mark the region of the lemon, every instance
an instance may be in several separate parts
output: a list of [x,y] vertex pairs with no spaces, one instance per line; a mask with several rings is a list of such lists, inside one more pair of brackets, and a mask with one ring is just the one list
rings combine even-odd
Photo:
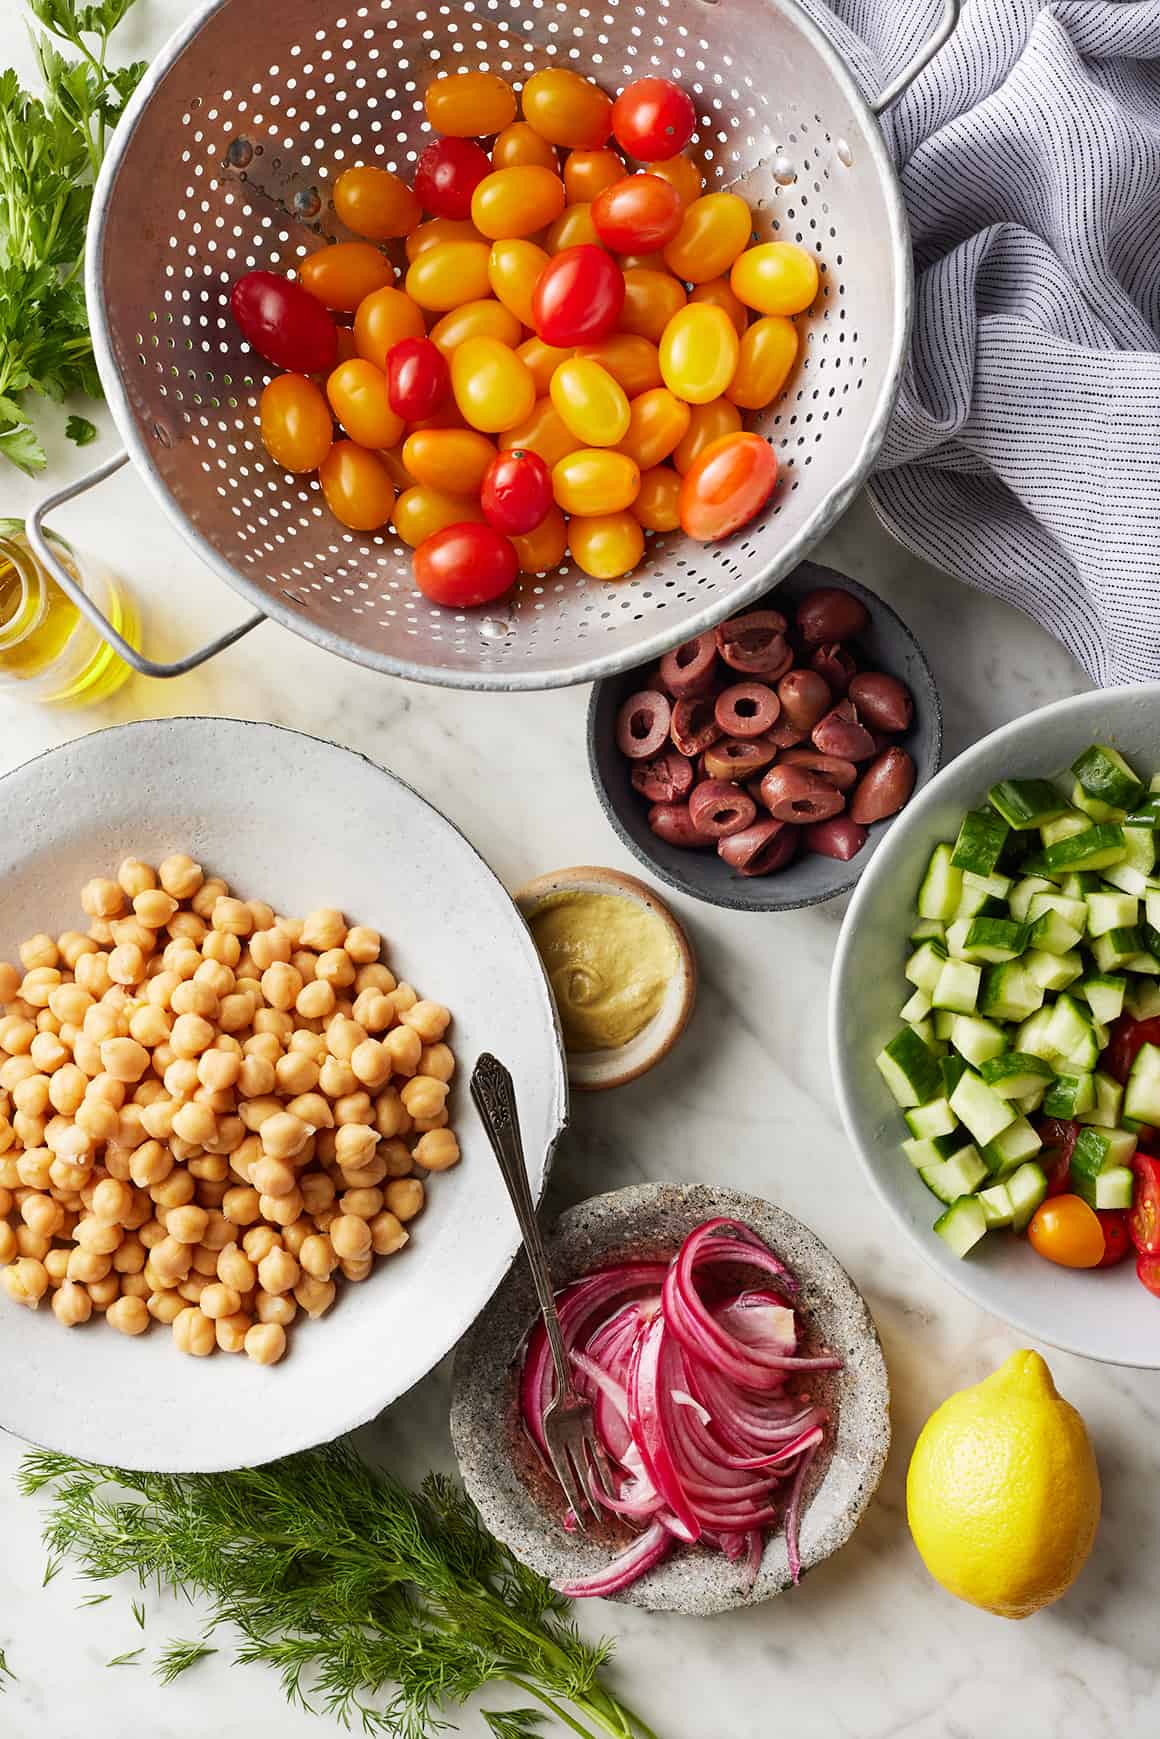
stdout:
[[950,1396],[928,1420],[917,1441],[907,1476],[907,1517],[918,1550],[933,1577],[959,1598],[1005,1618],[1024,1618],[1060,1597],[1074,1582],[1091,1548],[1100,1516],[1101,1496],[1097,1464],[1082,1417],[1057,1391],[1047,1365],[1036,1351],[1020,1350],[983,1382]]

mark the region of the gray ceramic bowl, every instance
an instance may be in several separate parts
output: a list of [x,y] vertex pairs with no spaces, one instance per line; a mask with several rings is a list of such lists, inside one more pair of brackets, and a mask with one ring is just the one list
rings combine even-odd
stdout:
[[[880,1482],[890,1443],[889,1393],[886,1366],[870,1311],[849,1276],[812,1232],[781,1209],[750,1195],[703,1186],[653,1182],[593,1198],[563,1214],[549,1242],[553,1279],[561,1286],[610,1261],[630,1257],[667,1258],[700,1223],[719,1214],[735,1217],[753,1228],[776,1250],[803,1285],[799,1301],[807,1351],[835,1350],[846,1361],[840,1372],[812,1374],[807,1387],[829,1406],[834,1419],[812,1469],[799,1531],[803,1573],[822,1562],[848,1540]],[[618,1536],[570,1535],[563,1530],[561,1496],[546,1476],[519,1422],[516,1389],[518,1357],[537,1312],[528,1266],[522,1255],[490,1305],[456,1350],[450,1430],[464,1482],[488,1529],[535,1571],[557,1580],[594,1572],[618,1549]],[[681,1548],[617,1598],[637,1607],[704,1615],[766,1600],[791,1586],[784,1532],[770,1532],[756,1583],[746,1594],[735,1569],[717,1551]]]
[[[628,850],[660,880],[689,896],[732,909],[776,912],[817,904],[852,889],[897,818],[874,824],[863,850],[847,863],[811,854],[798,857],[782,872],[750,879],[737,874],[712,850],[679,850],[656,837],[647,826],[648,802],[630,786],[631,764],[620,752],[615,742],[615,721],[622,702],[643,684],[646,672],[639,668],[602,681],[593,688],[588,717],[588,744],[590,773],[604,812]],[[934,677],[918,642],[896,612],[867,588],[837,571],[808,562],[799,565],[777,588],[767,601],[792,619],[794,605],[806,593],[820,586],[839,586],[863,601],[871,615],[870,627],[860,641],[866,668],[883,670],[904,680],[914,696],[914,724],[901,742],[916,762],[916,794],[939,769],[942,744],[942,710]]]

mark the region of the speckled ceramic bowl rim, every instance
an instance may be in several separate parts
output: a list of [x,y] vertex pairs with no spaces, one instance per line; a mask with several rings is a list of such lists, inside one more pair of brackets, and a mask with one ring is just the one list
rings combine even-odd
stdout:
[[[827,1344],[845,1356],[844,1368],[829,1379],[837,1388],[837,1425],[831,1427],[804,1505],[801,1524],[802,1573],[817,1566],[849,1540],[878,1486],[890,1447],[889,1378],[876,1328],[864,1299],[845,1270],[817,1236],[781,1208],[748,1194],[701,1184],[649,1183],[592,1198],[564,1212],[548,1241],[554,1279],[562,1286],[639,1240],[672,1248],[702,1221],[725,1214],[749,1224],[776,1249],[802,1284],[801,1307],[818,1345]],[[608,1559],[604,1546],[567,1534],[519,1478],[511,1453],[511,1366],[536,1313],[527,1261],[521,1259],[456,1351],[450,1428],[462,1478],[486,1525],[524,1563],[553,1580],[594,1571]],[[680,1549],[616,1598],[640,1608],[706,1615],[760,1603],[792,1586],[783,1530],[770,1532],[756,1583],[747,1595],[735,1569],[716,1551]]]

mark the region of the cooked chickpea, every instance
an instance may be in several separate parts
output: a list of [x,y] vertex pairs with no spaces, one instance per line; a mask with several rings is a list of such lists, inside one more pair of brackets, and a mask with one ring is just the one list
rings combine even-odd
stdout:
[[296,1187],[289,1192],[280,1196],[260,1195],[260,1208],[263,1217],[275,1225],[283,1227],[292,1223],[302,1214],[302,1198],[300,1190]]
[[182,982],[190,980],[202,960],[197,948],[205,930],[204,924],[192,913],[182,912],[167,926],[172,938],[162,954],[163,969],[174,973]]
[[409,1241],[409,1234],[397,1216],[391,1210],[384,1210],[370,1222],[373,1254],[384,1256],[396,1253]]
[[120,1224],[96,1218],[93,1214],[79,1220],[74,1230],[74,1240],[80,1248],[99,1255],[111,1255],[118,1247],[124,1238],[124,1230]]
[[334,1252],[340,1261],[355,1259],[365,1256],[371,1249],[372,1235],[366,1221],[354,1215],[342,1213],[330,1223],[329,1235]]
[[443,1111],[448,1092],[447,1084],[433,1078],[415,1075],[402,1087],[400,1095],[404,1108],[415,1121],[436,1118]]
[[229,896],[224,896],[215,902],[209,919],[214,930],[239,937],[249,936],[253,928],[253,914],[244,902]]
[[207,1106],[193,1100],[179,1107],[173,1118],[173,1133],[182,1140],[200,1147],[215,1136],[217,1129],[216,1114]]
[[195,1181],[188,1171],[177,1165],[161,1182],[150,1186],[149,1193],[157,1208],[167,1210],[184,1206],[191,1202],[196,1192]]
[[347,1189],[339,1199],[341,1216],[352,1216],[365,1220],[371,1220],[384,1206],[384,1198],[382,1190],[376,1187],[357,1187]]
[[375,1154],[378,1138],[373,1127],[357,1123],[349,1123],[337,1129],[335,1139],[335,1159],[340,1166],[356,1167],[368,1161]]
[[320,1067],[319,1087],[326,1096],[333,1100],[343,1097],[355,1091],[358,1086],[358,1081],[348,1063],[328,1055]]
[[134,1103],[129,1103],[123,1107],[119,1115],[118,1131],[116,1140],[118,1145],[131,1150],[142,1144],[147,1138],[142,1120],[144,1108]]
[[12,1015],[0,1021],[0,1050],[6,1053],[11,1058],[28,1054],[37,1033],[37,1029],[34,1022],[21,1017]]
[[0,1007],[9,1004],[17,999],[22,975],[10,962],[0,961]]
[[20,1214],[25,1225],[37,1236],[51,1238],[60,1233],[66,1212],[59,1202],[48,1195],[33,1193],[25,1197],[20,1206]]
[[306,915],[302,922],[300,939],[303,946],[320,952],[342,947],[348,929],[341,912],[333,908],[319,908]]
[[127,1183],[105,1178],[96,1184],[92,1194],[91,1211],[97,1221],[120,1227],[133,1205],[133,1190]]
[[331,1129],[334,1125],[334,1114],[332,1106],[325,1096],[317,1092],[309,1091],[300,1094],[289,1101],[286,1107],[287,1111],[301,1120],[312,1131]]
[[385,1139],[390,1140],[408,1132],[410,1127],[410,1119],[403,1105],[398,1088],[388,1087],[376,1097],[374,1108],[376,1130]]
[[216,1272],[217,1278],[225,1285],[231,1287],[241,1295],[251,1291],[257,1282],[256,1265],[232,1239],[217,1253]]
[[150,1327],[150,1317],[146,1304],[142,1298],[132,1295],[119,1297],[109,1304],[106,1313],[106,1321],[120,1333],[131,1336],[141,1335]]
[[241,1308],[241,1300],[237,1290],[219,1281],[213,1281],[202,1290],[199,1300],[199,1306],[203,1313],[213,1321],[237,1314]]
[[369,1038],[357,1046],[350,1059],[351,1067],[356,1077],[373,1093],[378,1091],[388,1083],[394,1068],[392,1055],[383,1042]]
[[386,1160],[377,1151],[359,1166],[347,1165],[342,1168],[342,1180],[348,1189],[366,1189],[378,1187],[388,1175]]
[[298,1261],[284,1248],[274,1247],[258,1262],[257,1269],[259,1285],[267,1294],[278,1295],[291,1291],[301,1275]]
[[240,1186],[226,1190],[220,1209],[230,1224],[237,1226],[252,1226],[258,1220],[260,1213],[259,1192],[251,1187]]
[[405,1223],[416,1217],[423,1207],[425,1200],[424,1184],[418,1178],[405,1178],[389,1181],[384,1193],[386,1207],[401,1222]]
[[204,880],[193,895],[190,902],[193,911],[205,920],[209,920],[218,900],[229,895],[228,885],[221,877],[211,877]]
[[308,1274],[304,1274],[294,1289],[294,1298],[306,1315],[312,1319],[318,1319],[332,1307],[336,1296],[336,1286],[327,1280],[317,1278]]
[[168,1229],[165,1238],[153,1247],[148,1260],[148,1264],[165,1285],[173,1285],[187,1278],[192,1266],[193,1246],[191,1242],[178,1240]]
[[214,1351],[217,1343],[213,1322],[195,1305],[187,1305],[173,1320],[173,1334],[175,1343],[181,1352],[197,1357],[207,1356]]
[[340,1265],[341,1271],[344,1277],[353,1283],[358,1283],[369,1277],[373,1267],[374,1257],[373,1253],[369,1253],[364,1257],[344,1260]]
[[253,1361],[261,1365],[271,1365],[277,1363],[284,1355],[287,1343],[284,1328],[278,1323],[271,1321],[261,1321],[248,1328],[244,1338],[244,1350]]
[[438,1129],[422,1135],[413,1149],[413,1159],[427,1171],[440,1171],[452,1168],[460,1160],[460,1149],[455,1136],[449,1129]]
[[128,856],[122,862],[117,871],[117,882],[129,899],[134,900],[141,893],[157,887],[157,872],[150,866],[138,859]]
[[353,1058],[356,1051],[368,1038],[367,1031],[356,1022],[337,1014],[326,1027],[326,1043],[331,1056],[341,1062],[351,1064],[353,1069]]
[[50,1081],[46,1075],[39,1073],[31,1073],[15,1083],[11,1090],[11,1097],[14,1107],[24,1116],[38,1118],[44,1116],[50,1103],[49,1097]]
[[369,1126],[374,1115],[373,1103],[368,1093],[364,1091],[356,1091],[341,1097],[334,1102],[334,1113],[336,1124],[340,1126],[348,1124],[363,1124]]
[[261,983],[262,992],[270,1007],[279,1011],[287,1011],[293,1008],[303,985],[302,976],[294,966],[281,962],[275,962],[262,974]]
[[44,1118],[32,1118],[15,1110],[11,1120],[13,1130],[18,1142],[27,1150],[35,1150],[44,1145],[46,1137],[46,1126]]
[[146,1250],[139,1237],[130,1234],[123,1238],[122,1242],[113,1254],[112,1263],[113,1270],[123,1275],[138,1273],[143,1269],[146,1259]]
[[400,1015],[414,1007],[419,1000],[417,993],[407,981],[399,981],[393,991],[397,1009]]
[[300,1192],[303,1198],[305,1212],[316,1218],[319,1212],[331,1205],[335,1201],[336,1191],[334,1181],[323,1172],[309,1172],[301,1177],[299,1184]]
[[423,1047],[423,1040],[415,1028],[407,1024],[393,1027],[381,1042],[391,1061],[392,1071],[396,1074],[411,1077],[417,1072]]
[[425,1046],[420,1057],[418,1073],[448,1083],[453,1079],[455,1069],[455,1058],[453,1052],[445,1043],[440,1042],[433,1045]]
[[163,1324],[171,1325],[184,1308],[184,1302],[175,1290],[159,1289],[151,1292],[147,1297],[146,1304],[149,1315]]
[[250,953],[255,966],[261,974],[276,963],[289,964],[292,948],[291,940],[279,927],[256,932],[250,939]]
[[259,1131],[264,1152],[268,1157],[276,1159],[289,1159],[301,1152],[310,1137],[310,1128],[300,1118],[279,1108],[276,1114],[262,1120]]
[[251,1169],[251,1177],[254,1188],[262,1195],[275,1197],[286,1196],[296,1188],[296,1175],[292,1167],[283,1160],[265,1156],[255,1163]]
[[200,1242],[207,1228],[209,1217],[205,1209],[189,1203],[169,1210],[166,1223],[168,1235],[183,1245],[195,1245]]
[[150,1055],[142,1044],[131,1038],[108,1038],[102,1041],[100,1047],[101,1062],[104,1072],[123,1082],[138,1082],[150,1066]]
[[88,916],[108,919],[118,916],[125,908],[125,895],[123,889],[115,882],[106,878],[93,878],[82,887],[80,897],[81,907]]
[[82,989],[95,998],[103,996],[111,987],[111,980],[108,973],[107,955],[98,951],[94,950],[80,957],[77,961],[74,971],[75,981]]
[[[353,985],[356,977],[356,965],[345,948],[337,947],[320,953],[315,966],[315,980],[330,984],[336,991]],[[51,964],[55,962],[37,962]]]
[[66,1279],[54,1293],[51,1303],[53,1314],[66,1327],[78,1326],[88,1321],[92,1313],[92,1302],[84,1286]]
[[211,986],[198,980],[196,974],[178,985],[171,995],[171,1008],[177,1016],[187,1015],[200,1016],[205,1022],[211,1022],[220,1014],[220,999]]
[[3,1270],[2,1277],[5,1290],[13,1301],[35,1309],[49,1287],[49,1275],[42,1262],[34,1257],[22,1256]]
[[42,1261],[49,1252],[52,1242],[52,1235],[34,1230],[21,1222],[15,1229],[18,1256],[29,1257]]
[[47,1009],[51,994],[62,985],[62,976],[58,968],[38,967],[26,973],[20,988],[20,994],[23,1000],[36,1009]]
[[115,947],[108,957],[108,970],[110,978],[114,983],[124,985],[137,985],[143,980],[145,973],[145,958],[139,946],[131,943]]
[[242,1241],[243,1251],[256,1266],[271,1250],[281,1247],[280,1235],[274,1226],[267,1224],[257,1224],[247,1231]]
[[41,968],[56,968],[61,960],[57,945],[51,936],[45,933],[38,933],[20,944],[18,951],[20,960],[26,972]]
[[180,1058],[195,1058],[211,1047],[215,1036],[214,1029],[207,1019],[197,1013],[180,1013],[174,1023],[170,1041],[176,1055]]
[[156,1139],[149,1139],[134,1149],[130,1161],[130,1178],[140,1188],[149,1189],[159,1184],[170,1175],[174,1166],[173,1154]]
[[337,1000],[333,986],[321,981],[314,981],[304,985],[297,997],[295,1004],[296,1011],[304,1020],[325,1020],[333,1014],[336,1008]]
[[173,854],[160,864],[157,874],[161,887],[178,901],[191,899],[202,885],[204,879],[202,867],[185,854]]
[[222,966],[232,971],[238,967],[243,955],[242,943],[237,936],[226,932],[211,930],[205,937],[201,945],[203,963],[211,963]]
[[141,979],[145,975],[145,963],[153,952],[157,944],[157,934],[144,925],[134,916],[113,920],[109,926],[115,951],[121,948],[138,948],[142,957]]

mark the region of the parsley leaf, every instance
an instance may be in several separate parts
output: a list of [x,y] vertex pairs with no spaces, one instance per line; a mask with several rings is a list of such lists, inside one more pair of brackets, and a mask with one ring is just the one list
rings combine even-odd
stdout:
[[98,431],[95,425],[88,419],[78,415],[74,414],[69,416],[66,426],[66,436],[79,446],[86,446],[97,438]]

